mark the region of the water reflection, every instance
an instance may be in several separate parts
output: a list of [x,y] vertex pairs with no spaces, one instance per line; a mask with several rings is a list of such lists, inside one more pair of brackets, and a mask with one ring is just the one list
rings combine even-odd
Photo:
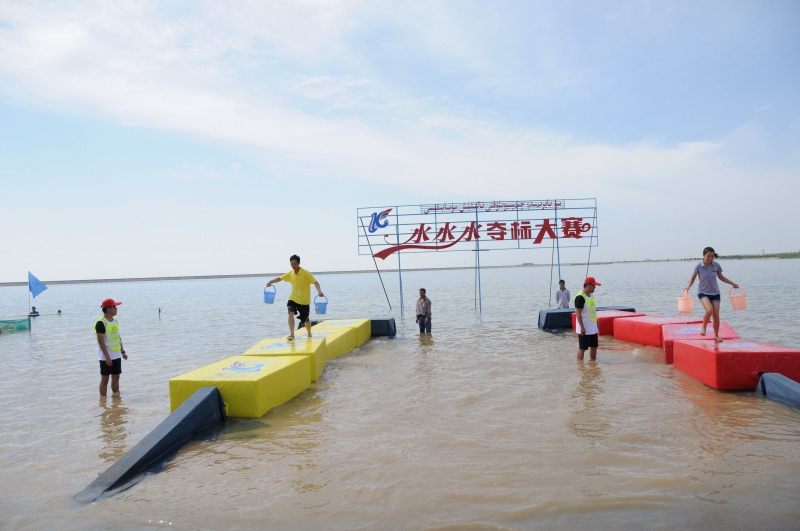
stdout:
[[595,362],[591,361],[577,365],[580,372],[580,379],[578,385],[571,396],[574,404],[574,412],[567,421],[567,425],[571,433],[578,437],[593,440],[603,439],[609,435],[610,427],[608,422],[603,419],[601,409],[596,402],[597,396],[604,393],[604,380],[601,367]]
[[98,457],[106,461],[115,461],[124,455],[126,448],[126,442],[127,434],[125,426],[127,423],[128,408],[123,405],[121,397],[115,397],[109,398],[101,397],[99,400],[99,405],[102,409],[100,416],[100,426],[101,432],[99,438],[103,440],[104,446]]

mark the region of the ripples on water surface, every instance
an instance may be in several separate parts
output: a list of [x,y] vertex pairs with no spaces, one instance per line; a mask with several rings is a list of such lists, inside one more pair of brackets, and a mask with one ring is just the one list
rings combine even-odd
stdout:
[[[577,364],[573,334],[552,335],[536,330],[538,309],[547,307],[549,272],[545,267],[483,270],[483,314],[474,312],[472,271],[417,272],[404,274],[408,313],[395,340],[375,339],[353,353],[330,362],[322,378],[305,393],[255,421],[234,420],[217,441],[192,441],[159,473],[114,496],[84,507],[70,499],[169,414],[168,378],[243,351],[262,338],[285,334],[284,305],[262,305],[263,279],[156,282],[51,286],[36,302],[48,314],[34,320],[32,332],[0,336],[2,427],[0,526],[15,529],[157,528],[196,529],[577,529],[641,528],[646,529],[779,529],[800,528],[800,412],[746,393],[720,393],[663,364],[662,350],[602,337],[598,363]],[[800,312],[796,260],[723,262],[727,276],[748,287],[748,310],[734,313],[726,299],[721,314],[743,337],[796,347],[796,317]],[[631,305],[647,313],[673,313],[693,263],[653,263],[593,267],[591,272],[604,284],[596,293],[600,305]],[[97,398],[98,368],[92,324],[99,301],[108,296],[124,301],[119,316],[129,361],[123,364],[122,398],[103,403]],[[328,317],[390,316],[376,275],[328,275],[319,278],[331,302]],[[425,286],[434,302],[433,336],[419,337],[411,315],[417,287]],[[27,301],[25,288],[0,288],[0,315],[20,313]],[[574,295],[585,269],[563,269]],[[396,274],[385,275],[391,297],[397,301]],[[279,284],[279,299],[286,300],[288,286]]]

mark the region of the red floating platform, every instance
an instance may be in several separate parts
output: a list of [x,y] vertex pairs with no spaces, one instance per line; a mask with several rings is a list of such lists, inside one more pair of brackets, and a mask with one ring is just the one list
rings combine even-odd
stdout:
[[615,338],[643,344],[661,347],[663,339],[662,336],[662,326],[669,324],[678,324],[701,323],[702,319],[695,319],[687,317],[683,317],[656,315],[654,316],[638,317],[618,320],[620,321],[614,325],[613,332]]
[[[602,310],[597,312],[599,335],[613,335],[613,324],[616,319],[621,318],[625,318],[645,316],[646,314],[625,311],[613,310]],[[572,313],[572,326],[573,330],[577,330],[576,325],[576,314]]]
[[772,372],[779,373],[795,381],[800,381],[800,350],[759,342],[740,339],[736,339],[718,344],[713,341],[688,341],[680,340],[674,341],[674,364],[675,368],[716,389],[725,390],[754,390],[758,382],[758,372]]
[[[663,346],[665,357],[665,364],[673,364],[673,341],[678,340],[714,340],[714,333],[712,323],[708,325],[706,336],[700,336],[701,324],[691,323],[693,324],[675,324],[663,325],[662,330]],[[724,340],[739,339],[740,337],[727,322],[720,322],[720,337]]]

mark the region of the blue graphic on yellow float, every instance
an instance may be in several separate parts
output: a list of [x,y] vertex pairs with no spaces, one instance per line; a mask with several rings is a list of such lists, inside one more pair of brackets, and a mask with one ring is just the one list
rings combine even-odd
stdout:
[[[327,347],[327,359],[331,360],[348,353],[356,348],[355,341],[355,332],[353,328],[337,327],[325,328],[322,323],[312,326],[312,338],[325,338]],[[298,340],[303,340],[307,339],[307,334],[304,328],[295,334]]]
[[354,330],[355,336],[355,348],[360,347],[371,338],[371,323],[370,319],[343,319],[333,320],[326,320],[316,325],[312,330],[312,335],[314,330],[328,331],[337,330],[343,328],[350,328]]
[[282,356],[308,356],[310,360],[310,376],[312,382],[317,381],[324,369],[328,356],[326,339],[322,336],[313,338],[298,337],[294,340],[290,341],[285,338],[265,339],[255,345],[241,355],[250,357],[261,356],[269,357]]
[[176,409],[198,389],[212,386],[218,388],[225,404],[226,414],[231,417],[260,417],[273,408],[290,400],[311,386],[311,364],[309,355],[268,357],[234,356],[181,375],[169,380],[171,412]]

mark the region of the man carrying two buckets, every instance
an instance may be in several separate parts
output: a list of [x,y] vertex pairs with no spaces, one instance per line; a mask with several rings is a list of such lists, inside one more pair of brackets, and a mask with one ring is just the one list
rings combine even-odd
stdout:
[[[283,280],[292,284],[292,290],[287,304],[288,312],[288,324],[290,333],[287,339],[294,340],[295,325],[294,316],[298,314],[299,326],[305,326],[309,337],[311,337],[311,324],[309,320],[310,302],[310,288],[312,284],[317,288],[319,298],[324,296],[319,283],[309,271],[300,267],[300,256],[292,255],[290,259],[291,270],[282,276],[271,280],[266,284],[267,288]],[[265,301],[271,303],[274,299],[274,293],[264,291]],[[325,313],[325,303],[316,303],[318,313]]]

